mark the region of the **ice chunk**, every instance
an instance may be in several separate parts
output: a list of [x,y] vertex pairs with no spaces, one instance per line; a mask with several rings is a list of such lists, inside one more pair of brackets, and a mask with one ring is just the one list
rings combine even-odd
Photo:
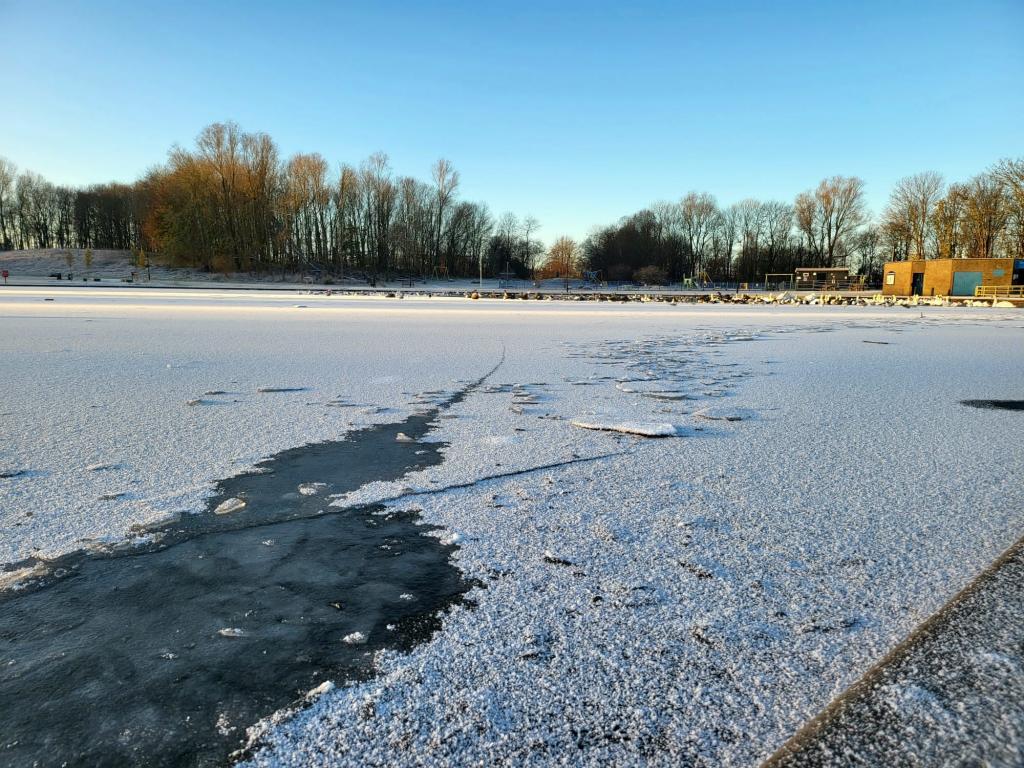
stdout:
[[336,686],[333,681],[327,680],[312,689],[306,693],[305,697],[306,701],[315,699],[324,694],[334,690]]
[[684,428],[670,423],[620,422],[619,423],[594,421],[574,420],[570,423],[575,427],[592,430],[617,432],[627,434],[633,434],[648,437],[666,437],[679,436],[685,433]]
[[363,633],[359,631],[351,633],[342,638],[343,642],[350,645],[358,645],[365,644],[367,640],[367,636]]
[[217,634],[223,637],[230,638],[236,638],[244,636],[245,632],[243,629],[235,627],[227,627],[219,630]]
[[240,510],[246,506],[246,502],[240,498],[232,497],[222,502],[214,509],[214,513],[218,515],[224,515],[233,513]]
[[9,589],[18,589],[27,580],[43,576],[48,573],[48,568],[42,564],[39,563],[33,566],[9,571],[0,571],[0,590]]

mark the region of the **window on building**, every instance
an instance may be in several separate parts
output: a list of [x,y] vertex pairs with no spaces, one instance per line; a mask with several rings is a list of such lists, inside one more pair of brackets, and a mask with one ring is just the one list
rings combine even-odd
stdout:
[[888,272],[886,276],[886,285],[893,285],[895,281],[895,272]]

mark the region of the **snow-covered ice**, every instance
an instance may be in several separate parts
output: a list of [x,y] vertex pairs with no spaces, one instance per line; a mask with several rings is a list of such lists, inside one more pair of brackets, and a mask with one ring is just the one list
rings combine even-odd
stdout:
[[[51,293],[10,288],[1,294],[0,370],[5,381],[0,412],[0,464],[25,471],[0,481],[0,563],[126,539],[147,524],[200,510],[215,483],[282,449],[335,438],[370,424],[398,421],[494,372],[441,417],[427,440],[443,443],[444,463],[331,500],[333,509],[370,502],[417,511],[442,541],[458,543],[457,566],[482,585],[444,618],[442,632],[408,654],[380,653],[375,679],[323,691],[309,707],[260,725],[253,763],[270,765],[558,762],[753,765],[765,757],[1020,535],[1024,503],[1019,477],[1024,455],[1012,412],[965,408],[962,399],[1018,399],[1024,366],[1024,315],[1011,310],[922,308],[734,307],[311,297],[298,309],[290,297],[207,291],[80,290]],[[686,435],[657,441],[622,432],[637,429]],[[204,391],[201,408],[185,405]]]

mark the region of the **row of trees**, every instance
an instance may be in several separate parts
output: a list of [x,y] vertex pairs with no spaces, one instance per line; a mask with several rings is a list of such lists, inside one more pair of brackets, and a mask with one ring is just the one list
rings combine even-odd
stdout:
[[710,194],[691,192],[676,203],[660,202],[590,234],[581,244],[560,237],[546,254],[536,237],[540,223],[508,213],[493,218],[485,204],[459,200],[460,174],[443,158],[434,165],[428,181],[393,174],[386,155],[376,153],[357,166],[342,164],[335,172],[321,154],[297,154],[285,160],[267,134],[243,132],[235,123],[216,123],[202,130],[192,148],[173,147],[166,162],[133,184],[110,184],[79,188],[55,185],[0,158],[0,248],[142,249],[176,265],[223,271],[315,270],[327,274],[475,275],[482,264],[486,275],[506,274],[563,276],[590,269],[608,280],[632,279],[642,272],[648,279],[761,281],[767,273],[788,273],[801,266],[846,266],[876,279],[885,260],[1006,255],[1024,258],[1024,160],[1005,160],[967,182],[947,185],[937,173],[923,173],[900,180],[879,220],[872,221],[865,205],[864,182],[856,177],[832,176],[789,202],[748,199],[723,208]]
[[81,189],[54,185],[37,174],[28,171],[20,173],[12,162],[0,156],[0,249],[25,248],[95,248],[128,249],[138,246],[140,235],[140,202],[133,186],[121,184],[96,185]]
[[475,275],[482,262],[489,275],[508,270],[522,277],[532,272],[544,247],[534,238],[540,226],[536,219],[507,213],[495,220],[485,204],[459,200],[459,173],[443,158],[434,165],[429,182],[394,175],[385,154],[375,154],[358,166],[342,165],[335,174],[320,154],[297,154],[283,161],[273,140],[264,133],[245,133],[234,123],[217,123],[202,130],[193,148],[173,147],[165,165],[155,168],[133,185],[108,185],[78,189],[53,185],[32,172],[18,173],[13,164],[0,158],[0,248],[87,248],[142,249],[158,254],[171,264],[220,271],[316,270],[338,275],[353,271],[364,274]]
[[[790,273],[801,266],[846,266],[877,281],[885,261],[913,258],[944,258],[1010,256],[1024,259],[1024,160],[1005,160],[968,182],[946,185],[939,173],[922,173],[899,181],[878,223],[870,219],[864,199],[864,183],[860,178],[837,176],[823,180],[816,188],[799,194],[793,202],[747,200],[722,208],[710,194],[691,192],[677,203],[657,203],[614,224],[597,229],[580,244],[561,242],[550,252],[547,272],[553,275],[590,270],[609,280],[646,279],[651,281],[710,280],[761,281],[769,273]],[[573,252],[572,266],[567,266],[565,253]]]
[[880,239],[894,260],[913,259],[1008,256],[1024,259],[1024,160],[1003,160],[990,170],[964,183],[945,184],[941,175],[933,172],[919,174],[901,180],[894,189],[879,226]]

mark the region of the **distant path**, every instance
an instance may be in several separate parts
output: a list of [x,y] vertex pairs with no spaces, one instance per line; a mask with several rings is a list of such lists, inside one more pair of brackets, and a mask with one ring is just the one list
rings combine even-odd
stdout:
[[784,766],[967,765],[1024,766],[1024,538],[1020,539],[984,572],[791,739],[764,763],[764,768]]
[[[643,297],[696,299],[716,295],[726,296],[788,293],[796,297],[822,293],[851,298],[869,298],[881,293],[880,289],[861,291],[813,291],[807,290],[771,291],[755,288],[739,290],[731,287],[704,289],[681,289],[650,287],[575,287],[567,291],[563,288],[549,285],[536,287],[525,285],[503,288],[486,285],[481,289],[476,283],[461,281],[451,285],[425,284],[385,284],[372,287],[367,285],[335,285],[263,282],[224,282],[177,280],[162,280],[127,282],[107,278],[100,282],[70,281],[30,277],[10,278],[8,288],[87,289],[150,289],[283,292],[288,293],[331,293],[337,295],[379,295],[398,294],[449,297],[463,297],[475,291],[482,298],[568,297],[592,299],[598,297],[618,297],[633,300]],[[0,293],[5,286],[0,282]]]

